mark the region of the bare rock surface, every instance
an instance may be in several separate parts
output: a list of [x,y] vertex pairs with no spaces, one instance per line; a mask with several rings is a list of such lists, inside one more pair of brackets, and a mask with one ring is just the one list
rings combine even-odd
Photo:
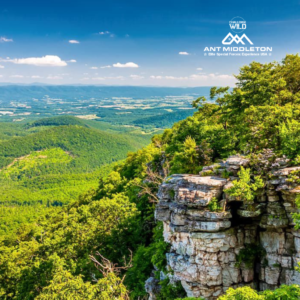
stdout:
[[[159,202],[156,207],[155,218],[164,223],[164,240],[172,246],[166,256],[167,260],[167,268],[172,271],[175,280],[180,280],[186,292],[188,297],[203,297],[209,300],[215,300],[230,287],[234,288],[245,285],[262,290],[275,288],[283,284],[300,284],[300,274],[293,269],[300,260],[300,231],[294,230],[294,224],[291,214],[298,211],[295,202],[295,198],[300,192],[300,188],[291,185],[287,179],[291,172],[300,171],[300,167],[286,167],[286,162],[278,163],[278,167],[270,173],[270,178],[262,189],[257,192],[254,209],[233,198],[228,197],[224,191],[232,185],[240,168],[249,166],[249,159],[239,155],[235,155],[219,163],[204,168],[199,175],[181,174],[172,175],[161,185],[158,192]],[[260,255],[248,265],[244,258],[240,259],[242,253],[246,253],[254,245],[260,248]],[[228,203],[225,211],[210,211],[208,205],[215,197],[221,204]],[[155,299],[155,281],[148,279],[146,286],[151,299]],[[222,178],[221,175],[224,170],[232,174],[228,179]]]

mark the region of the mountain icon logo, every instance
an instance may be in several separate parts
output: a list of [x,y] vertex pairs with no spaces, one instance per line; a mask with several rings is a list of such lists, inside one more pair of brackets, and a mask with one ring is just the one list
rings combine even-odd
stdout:
[[253,45],[252,41],[244,34],[240,37],[236,34],[234,37],[231,33],[227,33],[229,34],[222,40],[222,44],[227,45],[229,45],[233,43],[234,41],[237,44],[241,43],[241,44],[245,45],[244,41],[242,40],[245,40],[252,45]]

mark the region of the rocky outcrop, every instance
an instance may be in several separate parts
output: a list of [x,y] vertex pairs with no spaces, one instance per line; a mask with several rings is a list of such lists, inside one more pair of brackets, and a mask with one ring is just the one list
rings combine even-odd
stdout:
[[[258,192],[255,203],[250,206],[227,195],[224,190],[231,186],[241,166],[246,166],[250,163],[246,158],[237,155],[229,157],[226,161],[204,168],[199,175],[172,175],[161,185],[158,193],[159,201],[156,207],[155,217],[164,224],[164,240],[172,245],[167,257],[168,270],[173,271],[175,280],[180,280],[186,292],[188,297],[203,297],[210,300],[216,299],[230,287],[235,287],[247,285],[262,290],[275,288],[282,284],[300,284],[300,274],[293,269],[300,260],[300,232],[295,230],[291,213],[296,212],[295,199],[300,190],[289,183],[288,178],[292,171],[300,170],[300,167],[287,168],[278,163],[269,175],[265,187]],[[214,198],[218,199],[220,205],[227,208],[222,211],[216,212],[209,211],[208,205]],[[222,178],[221,174],[227,174],[228,179]]]

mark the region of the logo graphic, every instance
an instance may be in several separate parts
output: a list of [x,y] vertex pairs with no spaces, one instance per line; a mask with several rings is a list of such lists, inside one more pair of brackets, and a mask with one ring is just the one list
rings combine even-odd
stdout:
[[204,47],[204,56],[217,57],[237,57],[272,56],[273,47],[261,46],[257,46],[253,44],[252,40],[245,33],[247,26],[246,22],[243,18],[239,17],[235,17],[229,21],[230,32],[223,39],[221,45],[217,46]]
[[229,45],[233,43],[234,41],[237,44],[241,43],[241,44],[245,45],[244,41],[243,41],[244,39],[248,41],[251,45],[253,45],[252,41],[244,34],[240,37],[236,34],[234,37],[231,33],[227,33],[229,34],[222,40],[222,44],[227,45]]
[[246,23],[246,21],[241,17],[234,17],[233,19],[229,21],[229,25],[231,30],[236,33],[240,33],[246,29],[247,28]]

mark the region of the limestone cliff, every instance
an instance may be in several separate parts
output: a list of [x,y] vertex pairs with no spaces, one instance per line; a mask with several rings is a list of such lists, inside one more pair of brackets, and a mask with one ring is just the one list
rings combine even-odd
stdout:
[[[277,163],[269,175],[264,188],[260,190],[251,209],[241,201],[227,195],[224,190],[231,186],[241,166],[247,167],[249,160],[239,155],[229,157],[227,160],[206,168],[198,175],[172,175],[161,185],[158,193],[159,201],[156,207],[155,217],[164,224],[164,240],[172,245],[167,257],[168,270],[173,274],[173,280],[180,280],[186,292],[188,297],[203,297],[210,300],[218,298],[227,288],[248,285],[259,290],[273,289],[282,284],[300,283],[300,274],[294,268],[300,260],[300,231],[295,230],[291,213],[296,212],[295,198],[299,191],[287,181],[288,175],[294,170],[300,170],[300,167],[286,167],[284,160]],[[207,206],[214,197],[219,200],[219,204],[227,208],[220,212],[209,211]],[[233,175],[227,179],[220,177],[224,170]],[[155,298],[149,285],[153,278],[148,281],[147,288],[151,297]],[[259,248],[260,255],[255,252]]]

